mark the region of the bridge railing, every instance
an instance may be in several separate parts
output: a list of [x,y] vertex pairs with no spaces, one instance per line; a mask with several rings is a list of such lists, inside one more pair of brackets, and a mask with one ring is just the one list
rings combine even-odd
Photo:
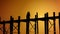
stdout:
[[[26,19],[20,19],[20,16],[19,15],[17,20],[14,20],[14,18],[12,16],[10,16],[10,20],[9,21],[1,21],[1,18],[0,18],[0,24],[3,24],[3,34],[7,34],[5,33],[6,31],[5,31],[5,24],[9,23],[10,24],[10,34],[13,34],[13,28],[14,26],[13,26],[13,23],[18,23],[18,34],[20,34],[20,24],[21,22],[26,22],[26,34],[29,34],[29,26],[30,24],[29,23],[30,23],[30,21],[32,21],[35,22],[35,28],[34,29],[35,30],[35,34],[39,34],[39,27],[38,27],[38,21],[44,21],[44,28],[46,29],[44,31],[45,31],[45,34],[49,34],[49,23],[48,23],[49,19],[53,20],[54,23],[53,24],[54,24],[54,34],[56,34],[56,23],[55,22],[56,19],[59,19],[59,32],[60,32],[60,12],[59,12],[59,16],[55,16],[55,12],[53,12],[53,16],[50,16],[49,18],[48,13],[45,14],[44,17],[41,18],[38,18],[38,13],[36,13],[35,18],[30,18],[30,12],[27,12]],[[1,30],[1,28],[0,29]],[[59,34],[60,34],[60,33]]]

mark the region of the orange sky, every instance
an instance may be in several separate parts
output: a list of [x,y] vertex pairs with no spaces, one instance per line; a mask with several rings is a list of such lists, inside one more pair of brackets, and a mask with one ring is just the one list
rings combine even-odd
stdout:
[[[46,12],[50,13],[49,14],[49,16],[53,16],[53,12],[57,13],[55,14],[58,15],[58,13],[60,10],[60,1],[58,0],[0,0],[0,15],[3,21],[4,20],[9,20],[9,17],[12,16],[15,18],[13,19],[17,19],[18,16],[21,16],[21,18],[26,18],[26,15],[27,11],[30,11],[31,15],[31,18],[34,18],[37,11],[38,13],[38,17],[43,17]],[[39,21],[39,33],[44,34],[44,23],[42,22],[40,23]],[[22,26],[21,30],[22,32],[20,33],[24,34],[25,34],[25,30],[26,29],[22,29],[27,27],[23,26],[25,25],[25,23],[21,23],[21,28]],[[58,34],[58,19],[56,25],[57,23],[56,27],[57,25],[57,34]],[[53,34],[53,32],[50,33]],[[43,26],[43,27],[42,28],[42,26]],[[24,32],[24,33],[23,33],[23,32]]]

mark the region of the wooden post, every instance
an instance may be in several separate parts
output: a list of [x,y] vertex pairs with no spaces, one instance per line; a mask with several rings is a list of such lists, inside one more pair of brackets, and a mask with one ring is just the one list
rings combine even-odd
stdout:
[[54,28],[54,34],[56,34],[56,29],[55,18],[55,12],[53,12],[53,16]]
[[10,34],[13,34],[13,18],[14,17],[10,16]]
[[26,22],[27,20],[26,25],[26,34],[29,34],[29,28],[30,16],[30,12],[28,12],[26,16]]
[[45,34],[49,34],[48,29],[48,13],[46,13],[45,16],[45,24],[44,22],[45,26]]
[[[3,23],[3,34],[5,34],[6,30],[5,29],[5,23]],[[4,22],[4,21],[3,20],[3,22]]]
[[20,34],[20,16],[18,16],[18,34]]
[[59,13],[59,34],[60,34],[60,11]]
[[36,34],[36,27],[37,29],[36,25],[37,27],[36,22],[36,14],[35,17],[35,34]]
[[38,22],[38,13],[36,13],[36,17],[37,21],[36,20],[37,26],[37,34],[39,34]]
[[[35,18],[35,34],[37,34],[39,33],[38,22],[38,13],[36,13]],[[36,31],[36,29],[37,29],[37,30]],[[36,33],[36,32],[37,32],[38,33]]]

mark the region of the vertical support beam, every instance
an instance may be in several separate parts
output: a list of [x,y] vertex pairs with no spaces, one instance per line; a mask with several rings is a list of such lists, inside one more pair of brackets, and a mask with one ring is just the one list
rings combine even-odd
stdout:
[[59,13],[59,34],[60,34],[60,11]]
[[39,34],[38,22],[38,13],[36,13],[37,22],[36,20],[37,26],[37,34]]
[[[6,30],[5,32],[5,23],[3,23],[3,34],[5,34]],[[4,22],[4,21],[3,20],[3,22]]]
[[27,21],[26,19],[27,22],[26,23],[26,34],[29,34],[29,28],[30,16],[30,12],[28,12],[26,16]]
[[18,16],[18,34],[20,34],[20,16]]
[[55,12],[53,12],[53,16],[54,28],[54,34],[56,34],[56,29],[55,18]]
[[45,34],[49,34],[48,29],[48,13],[46,13],[45,16],[45,24],[44,22],[45,26]]
[[[35,18],[35,34],[36,34],[40,33],[37,31],[39,31],[38,26],[38,13],[36,13]],[[36,29],[37,29],[37,30],[36,31]]]
[[37,29],[36,25],[37,27],[36,22],[36,14],[35,17],[35,34],[36,34],[36,27]]
[[10,16],[10,34],[13,34],[13,18],[14,17]]
[[36,21],[35,23],[35,34],[36,34]]
[[47,33],[46,30],[47,30],[46,27],[46,13],[45,15],[45,21],[44,25],[45,29],[45,34]]

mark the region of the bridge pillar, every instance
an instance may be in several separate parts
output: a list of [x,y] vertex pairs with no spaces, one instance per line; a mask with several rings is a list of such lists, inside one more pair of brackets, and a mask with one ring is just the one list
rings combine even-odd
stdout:
[[20,16],[18,16],[18,34],[20,34]]
[[54,28],[54,34],[56,34],[56,29],[55,18],[55,12],[53,12],[53,16]]
[[36,34],[36,27],[37,29],[36,24],[36,20],[35,23],[35,34]]
[[[5,34],[6,30],[5,29],[5,23],[3,23],[3,34]],[[4,21],[3,20],[3,22],[4,22]]]
[[14,17],[10,16],[10,34],[13,34],[13,18]]
[[35,18],[35,34],[36,34],[40,33],[37,31],[39,31],[38,24],[38,13],[36,13]]
[[44,22],[45,26],[45,34],[49,34],[48,29],[48,13],[46,13],[45,16],[45,24]]
[[29,28],[30,16],[30,12],[28,12],[26,16],[27,21],[26,19],[27,22],[26,23],[26,34],[29,34]]
[[60,11],[59,13],[59,34],[60,34]]

